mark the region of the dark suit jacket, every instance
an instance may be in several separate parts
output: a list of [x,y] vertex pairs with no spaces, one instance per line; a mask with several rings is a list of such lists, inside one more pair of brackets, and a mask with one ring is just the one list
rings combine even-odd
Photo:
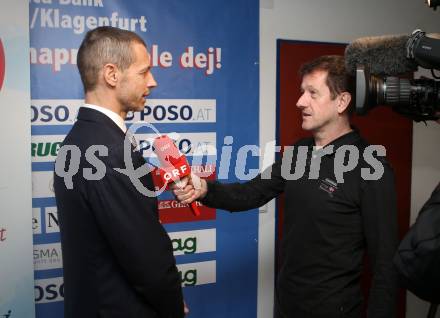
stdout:
[[[176,318],[183,317],[183,300],[179,275],[175,263],[170,239],[158,220],[157,198],[145,196],[138,192],[128,177],[112,168],[125,168],[123,153],[124,133],[113,121],[103,114],[91,109],[81,108],[76,122],[62,145],[76,145],[81,152],[78,171],[73,178],[73,189],[67,189],[64,179],[55,173],[54,184],[59,217],[64,269],[65,318],[92,317],[148,318],[152,317]],[[108,155],[95,153],[102,164],[90,164],[85,157],[86,151],[92,145],[104,145],[108,150]],[[105,176],[99,180],[85,180],[84,175],[84,168],[93,168],[89,172],[96,173],[105,169]],[[133,151],[131,160],[136,168],[145,162],[140,153]],[[150,174],[141,178],[142,184],[153,191],[153,184]],[[74,151],[71,156],[67,156],[65,166],[74,169]],[[57,164],[62,164],[62,156],[58,155]]]

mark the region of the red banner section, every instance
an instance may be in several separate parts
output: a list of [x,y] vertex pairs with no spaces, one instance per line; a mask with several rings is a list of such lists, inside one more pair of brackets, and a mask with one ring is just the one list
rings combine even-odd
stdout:
[[199,202],[196,202],[200,212],[200,216],[195,216],[187,204],[183,204],[175,200],[159,200],[158,207],[159,205],[159,217],[162,224],[171,223],[188,222],[192,222],[209,220],[213,220],[216,218],[216,214],[215,209],[203,205]]

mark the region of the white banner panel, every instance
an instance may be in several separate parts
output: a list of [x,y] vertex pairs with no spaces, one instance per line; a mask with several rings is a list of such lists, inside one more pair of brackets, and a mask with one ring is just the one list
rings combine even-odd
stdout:
[[204,261],[206,262],[190,263],[177,265],[178,270],[180,274],[183,287],[199,285],[215,283],[216,281],[216,261]]
[[[182,154],[187,156],[200,155],[216,156],[216,132],[207,132],[205,133],[167,133],[168,136],[175,141],[176,146]],[[155,134],[134,134],[141,152],[144,157],[150,157],[155,158],[156,156],[152,149],[152,145],[157,135]]]
[[41,209],[39,208],[32,208],[32,215],[33,213],[32,220],[32,226],[33,234],[40,234],[42,233],[41,226]]
[[[126,121],[128,124],[140,121],[151,123],[216,123],[216,99],[148,99],[144,111],[128,114]],[[31,121],[32,125],[72,125],[75,121],[78,110],[83,104],[85,100],[79,99],[33,99],[31,102]]]
[[62,301],[64,300],[64,288],[63,277],[54,277],[56,278],[43,279],[39,279],[35,280],[35,300],[36,304],[55,302]]
[[81,99],[33,99],[31,102],[31,121],[32,125],[72,125],[75,121],[77,113],[79,108],[85,102]]
[[130,123],[140,121],[151,123],[216,123],[216,100],[212,99],[152,99],[147,101],[147,103],[143,111],[130,114],[127,117],[127,123]]
[[55,196],[54,191],[53,185],[54,173],[53,171],[33,171],[32,174],[32,194],[33,198],[47,198]]
[[216,229],[207,229],[205,230],[197,230],[177,232],[172,232],[168,233],[172,242],[173,250],[175,255],[192,254],[208,252],[214,252],[216,249]]
[[59,233],[59,225],[58,220],[57,207],[46,207],[45,210],[45,233]]
[[51,269],[62,268],[62,259],[61,244],[59,241],[58,243],[44,244],[35,244],[33,249],[34,267],[35,270],[44,270]]
[[61,144],[65,137],[64,135],[33,135],[32,137],[31,150],[32,162],[54,162]]

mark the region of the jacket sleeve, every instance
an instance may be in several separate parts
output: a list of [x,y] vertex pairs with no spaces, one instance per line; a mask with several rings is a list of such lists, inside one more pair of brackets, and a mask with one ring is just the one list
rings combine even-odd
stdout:
[[128,177],[108,167],[105,177],[97,182],[89,183],[88,196],[98,224],[125,276],[134,289],[144,298],[145,302],[152,306],[161,318],[175,318],[184,317],[183,308],[183,300],[179,275],[175,263],[170,239],[159,221],[156,207],[157,201],[143,196],[133,185]]
[[361,208],[362,218],[368,253],[370,259],[373,276],[369,295],[367,316],[370,318],[391,318],[396,316],[396,311],[398,284],[398,277],[393,265],[392,260],[398,244],[397,204],[393,172],[388,163],[383,162],[384,172],[382,177],[378,180],[363,180],[363,185],[361,201]]
[[234,211],[243,211],[253,209],[263,205],[284,191],[285,181],[281,174],[281,162],[276,162],[262,173],[257,176],[253,179],[244,183],[240,183],[222,184],[218,182],[208,182],[208,191],[206,196],[201,202],[208,206],[225,210]]

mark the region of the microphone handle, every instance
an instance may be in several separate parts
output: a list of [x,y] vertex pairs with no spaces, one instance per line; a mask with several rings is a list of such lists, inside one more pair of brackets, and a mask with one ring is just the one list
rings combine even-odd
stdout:
[[200,216],[200,212],[198,207],[196,203],[196,201],[192,201],[194,202],[190,203],[190,207],[192,211],[195,216]]
[[[200,211],[196,203],[196,201],[194,201],[190,203],[189,206],[191,210],[195,216],[200,216]],[[189,174],[183,176],[183,177],[188,175]],[[180,187],[179,184],[178,186]],[[178,181],[177,179],[176,181]]]

